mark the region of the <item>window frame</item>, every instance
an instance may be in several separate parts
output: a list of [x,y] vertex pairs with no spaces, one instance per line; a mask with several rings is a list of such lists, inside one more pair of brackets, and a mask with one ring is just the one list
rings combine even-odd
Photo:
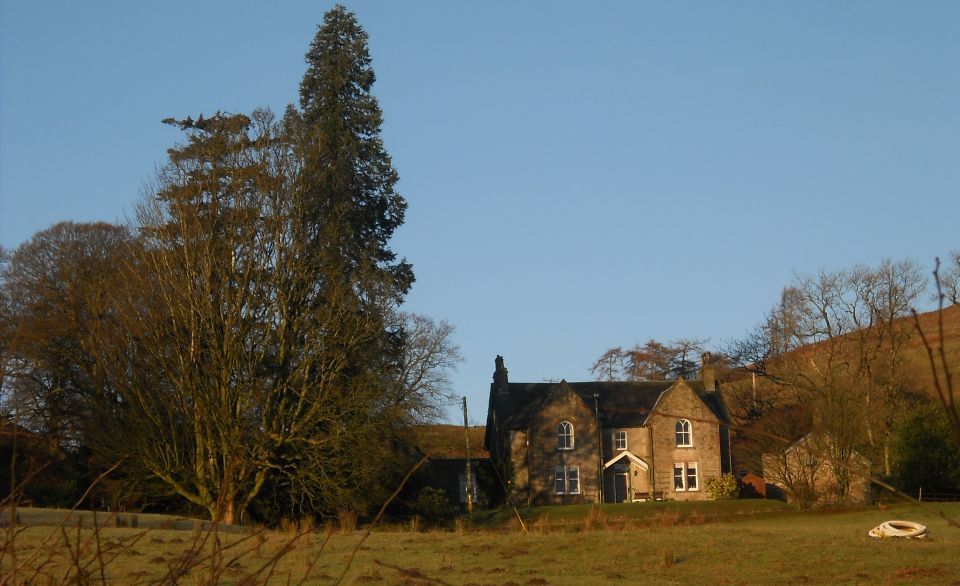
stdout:
[[575,446],[575,436],[573,424],[568,421],[564,420],[557,427],[557,447],[558,451],[562,451],[573,450]]
[[628,443],[627,434],[626,430],[614,430],[614,446],[617,451],[624,451],[628,449]]
[[579,478],[579,465],[556,465],[554,474],[555,494],[560,495],[579,495],[581,492]]
[[575,495],[580,494],[579,469],[579,465],[569,465],[566,470],[567,474],[566,478],[567,484],[567,494],[573,494]]
[[693,447],[693,438],[692,425],[690,421],[686,419],[678,419],[675,425],[675,441],[676,447]]
[[699,491],[699,469],[698,462],[674,462],[673,466],[674,492],[695,492]]
[[565,467],[561,465],[556,465],[554,474],[555,488],[555,493],[559,495],[566,494],[566,486]]
[[688,462],[686,465],[686,473],[685,477],[686,481],[686,491],[699,491],[699,483],[698,466],[696,462]]

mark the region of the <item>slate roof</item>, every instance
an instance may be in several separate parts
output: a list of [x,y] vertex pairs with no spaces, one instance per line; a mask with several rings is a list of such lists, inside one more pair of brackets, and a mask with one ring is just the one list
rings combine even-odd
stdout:
[[[569,382],[562,381],[558,383],[508,383],[509,393],[491,392],[491,402],[504,429],[509,430],[527,429],[551,390],[561,384],[567,384],[592,411],[594,405],[594,394],[598,395],[597,401],[602,426],[607,428],[620,427],[638,427],[642,425],[662,394],[678,381],[653,381],[647,382],[607,381]],[[715,392],[707,392],[701,381],[685,381],[721,421],[729,421],[729,416],[722,400]]]

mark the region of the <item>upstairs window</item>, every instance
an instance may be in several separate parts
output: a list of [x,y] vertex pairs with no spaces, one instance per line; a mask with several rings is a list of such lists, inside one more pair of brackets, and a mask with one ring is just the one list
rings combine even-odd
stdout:
[[675,428],[676,442],[676,447],[688,447],[692,446],[692,431],[690,421],[683,419],[677,421]]
[[614,432],[614,443],[616,450],[622,451],[627,449],[627,435],[626,431],[621,430]]
[[574,447],[574,430],[572,424],[566,421],[564,421],[559,424],[557,429],[558,447],[559,450],[572,450]]

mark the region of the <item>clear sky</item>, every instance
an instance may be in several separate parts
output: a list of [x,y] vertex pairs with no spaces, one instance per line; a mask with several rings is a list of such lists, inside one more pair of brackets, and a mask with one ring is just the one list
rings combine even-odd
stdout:
[[[909,257],[928,265],[960,244],[960,2],[805,1],[801,2],[476,2],[384,1],[347,2],[369,34],[377,81],[374,89],[386,117],[382,135],[401,177],[399,188],[410,204],[406,223],[393,241],[393,249],[413,263],[417,278],[406,308],[453,322],[466,360],[454,377],[456,393],[468,396],[471,423],[483,423],[494,356],[504,354],[511,381],[585,380],[592,363],[607,347],[683,337],[710,338],[713,345],[742,334],[759,321],[794,274]],[[26,2],[0,0],[0,244],[10,249],[60,219],[122,221],[179,134],[160,119],[267,107],[279,111],[297,99],[305,52],[329,2],[154,1]]]

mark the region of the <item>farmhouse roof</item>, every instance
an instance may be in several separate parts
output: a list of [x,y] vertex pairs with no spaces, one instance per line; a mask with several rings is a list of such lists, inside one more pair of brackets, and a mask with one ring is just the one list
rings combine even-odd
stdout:
[[[606,427],[638,427],[643,425],[662,394],[679,381],[646,381],[642,382],[608,381],[564,382],[558,383],[506,383],[506,392],[491,393],[491,406],[500,416],[504,429],[526,429],[538,414],[544,401],[550,392],[559,385],[566,385],[593,409],[595,396],[601,422]],[[716,392],[707,390],[701,381],[684,381],[722,422],[729,420],[722,400],[718,398]]]

